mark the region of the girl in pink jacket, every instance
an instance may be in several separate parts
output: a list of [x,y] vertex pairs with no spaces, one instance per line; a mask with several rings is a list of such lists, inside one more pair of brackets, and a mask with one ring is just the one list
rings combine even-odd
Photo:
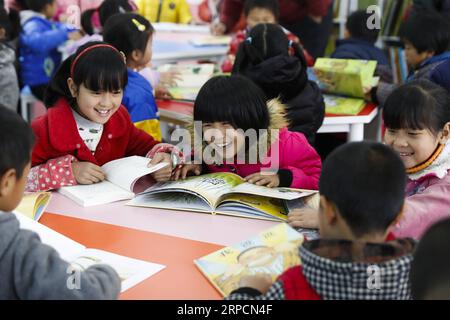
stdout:
[[309,144],[302,133],[288,131],[284,107],[276,98],[268,102],[263,92],[250,80],[240,76],[218,76],[209,80],[200,90],[194,105],[193,126],[191,131],[194,142],[193,161],[183,167],[175,173],[175,179],[184,178],[190,173],[198,175],[204,172],[233,172],[244,178],[249,182],[257,185],[271,187],[286,187],[312,189],[317,189],[321,168],[321,161],[319,156]]
[[420,238],[431,225],[442,219],[450,216],[450,144],[449,140],[450,132],[450,97],[447,91],[439,86],[427,80],[416,80],[408,83],[395,90],[388,98],[384,107],[384,121],[387,129],[384,137],[385,143],[398,152],[405,165],[408,176],[404,213],[402,218],[392,231],[398,237],[407,237]]

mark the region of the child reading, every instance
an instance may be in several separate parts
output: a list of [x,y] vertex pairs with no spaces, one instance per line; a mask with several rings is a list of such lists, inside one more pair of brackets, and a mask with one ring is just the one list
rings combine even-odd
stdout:
[[405,175],[402,162],[397,154],[388,147],[378,143],[358,142],[344,145],[338,148],[325,160],[320,179],[320,193],[319,228],[322,239],[306,241],[300,246],[299,253],[302,264],[287,270],[272,285],[270,276],[248,276],[241,279],[241,287],[230,294],[229,299],[285,299],[289,300],[350,299],[373,300],[384,299],[410,299],[409,273],[415,242],[411,239],[401,239],[384,242],[389,229],[400,218],[404,202]]
[[121,285],[119,276],[111,267],[104,265],[91,266],[79,275],[80,283],[79,289],[70,288],[67,284],[71,275],[68,271],[70,266],[68,262],[62,260],[54,249],[42,243],[37,234],[28,230],[20,229],[19,220],[10,212],[15,209],[21,200],[23,195],[25,184],[30,167],[30,154],[33,143],[33,133],[27,123],[16,113],[0,106],[0,148],[3,154],[0,159],[0,272],[2,279],[0,289],[0,299],[31,299],[35,300],[48,299],[116,299],[119,293]]
[[287,187],[311,189],[317,189],[321,166],[321,161],[319,156],[309,144],[302,133],[287,131],[286,124],[284,105],[275,99],[267,103],[267,99],[263,92],[252,81],[241,76],[217,76],[208,80],[200,90],[194,105],[194,134],[203,138],[205,142],[203,147],[195,145],[193,150],[197,161],[201,155],[205,166],[194,162],[185,166],[175,172],[174,179],[185,178],[187,174],[191,172],[198,175],[202,172],[233,172],[244,178],[250,183],[270,187]]
[[[27,184],[27,190],[45,190],[58,188],[65,185],[90,184],[104,180],[105,176],[99,166],[113,160],[132,155],[145,156],[151,148],[152,164],[164,161],[172,163],[170,155],[164,152],[172,150],[172,146],[161,144],[151,136],[134,126],[127,111],[121,104],[124,89],[128,81],[127,70],[123,54],[109,44],[98,42],[93,42],[80,47],[76,54],[65,60],[53,78],[46,94],[45,103],[48,109],[47,114],[33,121],[32,126],[37,138],[32,155],[32,168]],[[157,181],[169,180],[172,169],[170,165],[152,174]]]

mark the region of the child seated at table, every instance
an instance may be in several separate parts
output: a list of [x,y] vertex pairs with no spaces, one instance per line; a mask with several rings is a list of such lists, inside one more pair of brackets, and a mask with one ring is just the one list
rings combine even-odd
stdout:
[[244,178],[247,182],[262,186],[273,187],[286,187],[312,189],[317,189],[321,166],[320,157],[310,145],[302,133],[288,131],[286,125],[285,108],[276,98],[268,102],[263,91],[250,80],[241,76],[216,76],[207,81],[200,90],[194,104],[193,116],[194,126],[190,137],[203,137],[204,146],[194,140],[194,162],[186,165],[175,172],[174,179],[185,178],[189,172],[198,175],[202,172],[232,172]]
[[30,167],[30,154],[34,140],[31,128],[17,113],[0,106],[0,149],[2,153],[0,160],[0,269],[1,278],[0,300],[13,299],[31,299],[35,300],[52,299],[117,299],[121,285],[119,276],[111,267],[104,265],[91,266],[79,274],[80,288],[72,288],[68,287],[70,264],[60,258],[59,254],[52,248],[42,243],[38,235],[28,230],[21,229],[18,219],[11,213],[18,205],[22,198],[27,177]]
[[53,78],[46,94],[45,104],[48,110],[45,115],[33,121],[32,126],[37,138],[32,155],[32,168],[27,183],[27,190],[32,191],[54,189],[69,185],[98,183],[106,178],[100,166],[110,161],[134,155],[153,157],[151,163],[167,162],[171,164],[152,174],[153,178],[158,181],[167,181],[172,175],[172,157],[168,152],[173,151],[173,146],[159,143],[155,138],[134,126],[126,109],[121,104],[124,89],[128,81],[127,68],[123,54],[111,45],[101,42],[91,42],[79,48],[76,54],[64,61]]
[[402,162],[398,155],[388,147],[379,143],[365,142],[357,142],[344,145],[335,150],[324,162],[319,186],[320,198],[319,229],[322,238],[303,242],[299,249],[299,254],[302,264],[288,269],[273,284],[270,276],[259,275],[243,277],[240,283],[241,287],[233,292],[227,299],[253,299],[324,300],[332,299],[363,300],[410,299],[410,288],[409,275],[415,244],[413,239],[402,239],[385,241],[389,228],[400,218],[404,203],[405,174]]

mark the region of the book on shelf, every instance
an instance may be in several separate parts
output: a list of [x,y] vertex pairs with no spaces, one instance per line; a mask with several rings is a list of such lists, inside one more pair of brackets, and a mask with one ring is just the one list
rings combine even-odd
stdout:
[[269,229],[264,231],[253,237],[231,246],[229,246],[193,261],[202,273],[224,297],[228,295],[239,287],[239,282],[242,277],[249,275],[255,275],[263,273],[271,276],[273,281],[287,269],[300,264],[300,259],[298,250],[304,239],[303,235],[293,229],[285,223],[280,223]]
[[121,292],[123,292],[153,275],[165,268],[164,265],[148,262],[131,258],[105,251],[96,249],[90,249],[59,233],[19,213],[15,214],[19,221],[21,228],[36,232],[39,236],[42,242],[54,248],[59,254],[62,259],[70,263],[75,270],[84,270],[93,265],[98,264],[106,264],[111,266],[118,274],[121,280]]
[[314,195],[318,191],[287,188],[269,188],[248,183],[241,177],[232,173],[226,172],[222,173],[213,173],[190,177],[184,180],[158,183],[138,195],[127,204],[133,206],[159,208],[186,211],[191,211],[214,214],[219,214],[275,221],[286,221],[288,211],[286,202],[301,198],[306,198]]
[[35,192],[33,193],[25,193],[19,205],[15,211],[20,213],[36,221],[39,221],[47,206],[51,198],[51,192]]
[[149,158],[138,156],[132,156],[108,162],[101,167],[106,176],[105,180],[98,183],[87,185],[79,185],[63,187],[57,191],[82,206],[93,206],[123,200],[131,199],[138,193],[144,190],[154,183],[154,179],[149,175],[168,165],[168,163],[161,163],[148,167],[150,160]]

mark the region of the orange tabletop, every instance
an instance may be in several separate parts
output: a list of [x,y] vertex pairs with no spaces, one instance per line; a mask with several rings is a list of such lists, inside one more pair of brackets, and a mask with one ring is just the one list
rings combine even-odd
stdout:
[[223,248],[219,245],[184,239],[176,237],[111,225],[54,214],[45,213],[40,220],[41,223],[62,234],[82,244],[88,248],[100,249],[133,258],[165,265],[165,269],[133,287],[121,294],[120,299],[221,299],[222,297],[195,266],[193,260]]

